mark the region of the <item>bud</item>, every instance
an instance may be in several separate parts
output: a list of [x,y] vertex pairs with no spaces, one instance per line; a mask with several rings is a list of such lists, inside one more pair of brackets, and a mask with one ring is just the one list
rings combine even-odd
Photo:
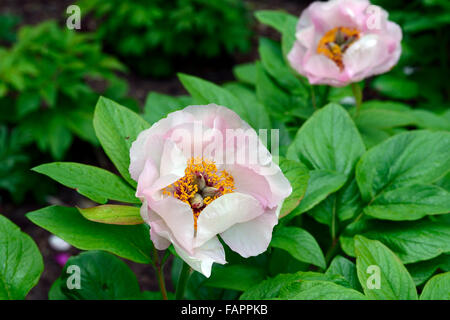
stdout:
[[205,187],[202,191],[203,198],[209,197],[213,198],[219,191],[219,189],[212,187]]
[[203,196],[198,193],[196,193],[189,201],[192,207],[192,208],[196,209],[200,209],[204,205],[203,200]]
[[206,185],[205,179],[204,178],[202,174],[199,174],[196,176],[195,183],[198,187],[199,192],[200,191],[204,189]]

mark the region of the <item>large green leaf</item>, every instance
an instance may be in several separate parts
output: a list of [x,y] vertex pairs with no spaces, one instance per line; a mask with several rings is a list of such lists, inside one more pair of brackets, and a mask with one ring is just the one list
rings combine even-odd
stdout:
[[132,186],[136,186],[136,182],[132,180],[129,173],[130,153],[131,144],[135,141],[139,133],[148,128],[149,124],[141,117],[132,111],[104,97],[100,97],[97,103],[94,115],[94,128],[97,136],[103,148],[108,156],[113,162],[120,173]]
[[359,158],[365,151],[365,146],[357,130],[355,125],[347,112],[339,105],[332,103],[317,111],[313,116],[307,120],[299,130],[294,141],[289,148],[287,157],[292,159],[297,157],[302,162],[307,165],[310,169],[329,170],[349,176]]
[[258,98],[264,105],[269,114],[274,115],[277,117],[284,117],[288,116],[292,107],[292,99],[290,95],[279,87],[272,79],[269,75],[261,65],[260,63],[257,63],[256,68],[257,73],[256,92]]
[[306,191],[304,197],[297,208],[288,216],[288,219],[292,218],[297,215],[307,211],[314,207],[323,200],[330,194],[337,191],[346,183],[347,177],[343,174],[330,171],[326,170],[314,170],[310,171],[310,175]]
[[388,191],[382,193],[377,197],[364,209],[364,213],[368,215],[379,219],[394,220],[417,220],[427,215],[444,214],[450,212],[450,193],[444,189],[433,185],[412,185]]
[[269,26],[270,26],[275,29],[281,33],[284,29],[286,24],[286,21],[290,20],[294,21],[298,20],[296,19],[298,18],[286,12],[281,11],[269,10],[260,10],[255,13],[255,16],[258,20],[260,22]]
[[148,227],[146,225],[126,226],[111,225],[93,222],[87,220],[74,208],[55,206],[52,206],[28,213],[27,216],[32,222],[63,239],[77,248],[84,250],[102,250],[110,252],[127,259],[140,263],[149,263],[151,260],[150,256],[153,248],[150,240]]
[[281,288],[280,293],[278,298],[289,300],[367,300],[367,298],[361,293],[353,289],[349,288],[327,281],[295,281]]
[[450,254],[443,254],[435,258],[428,260],[410,264],[406,266],[414,281],[417,287],[426,281],[439,269],[446,271],[450,271]]
[[88,208],[78,208],[79,212],[87,219],[92,221],[97,222],[108,224],[125,225],[135,225],[144,223],[144,222],[140,214],[140,208],[132,206],[116,205],[104,205]]
[[250,89],[246,86],[239,83],[231,82],[233,83],[226,83],[223,87],[228,90],[233,94],[239,99],[240,99],[241,103],[247,106],[251,106],[252,113],[250,111],[248,115],[249,119],[249,122],[255,130],[262,129],[271,129],[272,125],[267,111],[264,105],[258,101],[255,91]]
[[285,216],[297,207],[303,198],[306,191],[309,178],[309,171],[302,163],[290,160],[284,159],[280,159],[280,167],[286,177],[289,181],[292,187],[292,192],[290,196],[284,200],[283,205],[280,212],[280,218]]
[[270,246],[282,249],[290,253],[295,258],[300,261],[310,263],[324,269],[326,264],[322,251],[313,236],[305,230],[297,227],[281,227],[274,232]]
[[360,234],[367,238],[380,241],[390,248],[404,263],[411,263],[434,258],[445,252],[450,252],[450,225],[445,223],[439,223],[427,221],[413,222],[392,223],[372,220],[361,221],[348,227],[341,237],[341,243],[342,247],[347,254],[354,256],[353,243],[353,235]]
[[406,105],[401,103],[389,101],[382,101],[372,100],[362,104],[358,117],[354,118],[358,128],[363,129],[367,127],[379,129],[384,129],[415,124],[416,119],[412,113],[412,110]]
[[348,282],[352,288],[359,291],[362,290],[361,286],[358,280],[357,272],[355,264],[349,260],[339,255],[338,254],[331,262],[327,270],[326,269],[326,274],[340,275],[344,277]]
[[207,104],[212,103],[226,107],[236,112],[239,116],[245,120],[248,120],[248,114],[246,110],[239,99],[227,90],[213,83],[194,76],[192,76],[185,74],[178,74],[178,76],[183,85],[197,104]]
[[352,179],[343,187],[335,193],[331,194],[323,201],[313,208],[308,213],[321,223],[326,224],[331,227],[337,220],[344,221],[353,217],[361,210],[362,206],[359,190],[357,186],[356,180]]
[[64,185],[68,187],[76,189],[76,191],[85,196],[98,203],[104,204],[109,200],[113,200],[131,203],[140,203],[140,200],[135,197],[135,191],[119,177],[109,171],[96,167],[77,163],[65,162],[56,162],[42,165],[31,169],[34,171],[46,175]]
[[[59,291],[65,299],[76,300],[112,300],[135,299],[141,295],[139,284],[135,275],[127,265],[121,260],[115,256],[102,251],[88,251],[69,259],[62,271],[61,276],[56,285],[59,285]],[[67,285],[74,284],[73,278],[79,270],[79,280],[80,288],[71,288]],[[80,269],[73,271],[68,268],[75,266]],[[55,298],[62,299],[63,297],[54,297]]]
[[218,266],[214,269],[210,278],[206,280],[203,284],[207,286],[212,287],[228,289],[241,291],[245,291],[256,285],[262,281],[265,277],[265,273],[263,269],[250,265],[228,265],[221,267]]
[[405,77],[399,77],[388,74],[376,77],[372,83],[372,87],[377,90],[382,94],[391,98],[398,99],[404,99],[406,100],[416,98],[419,93],[419,87],[417,83]]
[[411,131],[399,134],[372,148],[362,157],[356,168],[356,177],[363,199],[368,202],[372,201],[382,192],[404,186],[416,184],[426,184],[431,183],[443,176],[450,170],[450,133],[446,132]]
[[299,272],[292,274],[280,274],[273,278],[265,280],[246,291],[241,295],[240,300],[253,300],[272,299],[278,297],[282,288],[294,282],[301,281],[327,281],[335,283],[344,286],[348,285],[347,281],[341,276],[335,275],[326,274],[314,272]]
[[155,92],[150,92],[147,97],[145,104],[143,117],[150,123],[154,123],[165,117],[170,113],[178,110],[190,104],[190,98],[186,96],[175,97]]
[[450,272],[445,272],[447,273],[440,274],[433,277],[426,283],[420,297],[421,300],[450,300]]
[[[418,298],[415,286],[411,276],[398,257],[382,243],[376,240],[370,240],[361,236],[355,236],[355,242],[356,262],[359,281],[364,290],[365,295],[370,298],[380,300],[409,300]],[[377,268],[379,271],[380,286],[371,288],[367,285],[371,281],[371,277],[376,276]],[[370,267],[375,267],[372,271]]]
[[278,43],[266,38],[260,38],[259,43],[259,52],[261,59],[262,64],[267,72],[284,88],[302,95],[307,97],[308,93],[307,89],[303,86],[302,82],[297,78],[291,70],[286,64],[279,44]]
[[13,223],[0,214],[0,300],[11,300],[24,299],[28,293],[38,282],[44,268],[43,260],[38,248],[30,236],[24,233]]

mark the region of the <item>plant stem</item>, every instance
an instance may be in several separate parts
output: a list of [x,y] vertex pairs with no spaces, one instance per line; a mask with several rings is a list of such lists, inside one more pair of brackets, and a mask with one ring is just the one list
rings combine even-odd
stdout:
[[312,103],[314,110],[317,110],[316,102],[316,98],[315,91],[312,85],[311,87],[311,97]]
[[184,293],[192,270],[184,261],[183,263],[182,270],[181,270],[176,289],[175,300],[180,300],[184,299]]
[[332,244],[331,246],[328,250],[325,256],[325,259],[327,266],[334,257],[335,256],[339,249],[339,237],[338,237],[334,239]]
[[153,248],[154,262],[154,268],[157,274],[158,281],[163,300],[168,300],[167,293],[165,286],[165,283],[163,271],[163,267],[160,263],[158,253],[156,248]]
[[360,109],[362,102],[362,98],[363,98],[362,94],[362,90],[358,83],[351,83],[353,94],[355,98],[356,102],[356,112],[355,117],[356,119],[359,115]]

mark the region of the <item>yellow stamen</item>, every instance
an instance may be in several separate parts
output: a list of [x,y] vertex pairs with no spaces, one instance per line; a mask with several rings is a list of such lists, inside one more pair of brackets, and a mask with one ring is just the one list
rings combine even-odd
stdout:
[[[233,178],[227,171],[223,170],[220,173],[213,161],[195,158],[191,158],[188,162],[187,167],[185,170],[185,175],[174,183],[163,189],[163,195],[172,196],[190,205],[192,209],[194,217],[194,228],[197,229],[197,219],[203,209],[213,201],[223,195],[234,191],[235,187]],[[198,198],[200,195],[207,196],[203,198],[203,204],[199,209],[197,205],[193,206],[192,203],[198,203],[198,201],[189,201],[196,196],[196,193]],[[217,189],[213,196],[211,196],[211,188]],[[201,194],[203,190],[205,190],[205,194]]]
[[344,52],[348,49],[348,47],[356,41],[360,37],[360,33],[357,29],[344,27],[337,27],[330,30],[323,36],[319,42],[317,49],[317,53],[324,55],[335,62],[342,71],[344,67],[342,57]]

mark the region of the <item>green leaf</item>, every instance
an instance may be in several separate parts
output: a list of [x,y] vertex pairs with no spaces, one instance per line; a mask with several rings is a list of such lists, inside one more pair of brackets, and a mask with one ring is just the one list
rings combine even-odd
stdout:
[[400,103],[388,101],[379,101],[373,100],[364,103],[361,107],[358,117],[355,118],[356,125],[360,128],[370,128],[383,129],[416,124],[416,119],[412,113],[411,109],[406,105]]
[[384,192],[377,197],[364,209],[364,213],[375,218],[398,221],[399,220],[417,220],[427,215],[445,214],[450,212],[450,193],[444,189],[433,185],[413,185]]
[[407,79],[403,77],[399,77],[391,75],[383,75],[376,77],[372,83],[372,87],[379,92],[384,95],[391,98],[398,99],[402,99],[406,100],[413,99],[417,97],[419,93],[419,87],[417,83],[411,80]]
[[450,300],[450,272],[445,272],[447,273],[440,274],[433,277],[426,283],[420,297],[421,300]]
[[54,180],[68,187],[73,188],[79,193],[98,203],[104,204],[109,200],[113,200],[131,203],[140,203],[140,200],[135,197],[135,191],[126,184],[121,178],[106,170],[96,167],[77,163],[65,162],[56,162],[42,165],[31,169],[34,171],[48,176]]
[[362,205],[359,190],[355,179],[353,179],[335,193],[331,194],[323,201],[313,208],[308,213],[319,222],[331,226],[335,220],[344,221],[352,218],[362,209]]
[[143,117],[150,123],[152,124],[167,116],[170,113],[178,110],[188,105],[189,97],[173,97],[168,95],[162,94],[156,92],[152,92],[147,95],[144,109],[144,113]]
[[314,170],[310,171],[310,175],[305,195],[300,204],[288,217],[288,219],[295,217],[297,215],[307,211],[311,209],[322,201],[330,194],[337,191],[346,183],[347,177],[343,174],[330,171],[326,170]]
[[226,107],[236,112],[239,116],[245,120],[248,120],[248,115],[247,111],[241,103],[240,100],[227,90],[211,82],[192,76],[185,74],[177,74],[180,80],[185,88],[191,95],[197,104],[205,104],[214,103],[218,105]]
[[[134,299],[141,295],[139,284],[135,275],[127,265],[120,259],[112,255],[102,251],[88,251],[69,259],[62,271],[59,283],[60,292],[68,299],[73,300],[113,300]],[[75,272],[68,268],[75,266],[79,268],[80,282],[80,288],[68,288],[68,284],[75,284],[71,277]]]
[[325,281],[296,281],[282,288],[278,298],[288,300],[367,300],[367,298],[361,293],[355,290],[335,284],[336,283]]
[[445,130],[450,131],[450,121],[442,115],[441,115],[425,110],[416,109],[412,111],[412,115],[415,119],[415,124],[420,128],[434,130]]
[[251,90],[246,86],[239,83],[229,83],[223,86],[237,97],[244,105],[251,106],[252,112],[249,113],[249,123],[255,130],[262,129],[269,129],[272,127],[269,115],[264,105],[259,102],[255,92]]
[[256,93],[258,98],[264,105],[269,114],[274,115],[278,117],[284,117],[288,115],[292,105],[291,96],[275,84],[259,62],[257,64],[257,72]]
[[41,101],[41,99],[38,93],[31,91],[25,91],[21,93],[17,99],[16,105],[17,111],[17,116],[20,118],[38,109],[40,105]]
[[254,86],[256,85],[256,67],[255,63],[245,63],[247,64],[242,64],[238,65],[233,68],[233,73],[237,80],[246,84]]
[[24,299],[28,293],[38,282],[44,268],[42,257],[37,246],[34,242],[31,237],[24,233],[13,223],[0,214],[0,300],[11,300]]
[[432,259],[418,262],[407,265],[406,266],[414,281],[417,287],[426,281],[439,269],[446,271],[450,271],[450,254],[444,254]]
[[150,239],[147,225],[125,226],[110,225],[88,221],[80,214],[76,208],[63,207],[59,206],[51,206],[39,210],[28,213],[27,216],[33,223],[56,235],[77,248],[83,250],[103,250],[138,263],[151,263],[151,257],[152,244]]
[[[413,300],[418,298],[414,283],[410,275],[407,270],[396,255],[384,245],[380,242],[375,240],[370,240],[361,236],[355,236],[355,242],[356,262],[359,281],[363,288],[366,296],[372,299],[381,300]],[[376,276],[379,269],[380,286],[372,288],[368,286],[374,276]],[[371,266],[376,267],[372,272]]]
[[324,269],[326,264],[324,256],[318,244],[312,235],[305,230],[297,227],[281,227],[274,232],[270,246],[282,249],[290,253],[295,258],[300,261],[310,263]]
[[255,11],[255,16],[259,22],[260,22],[269,26],[270,26],[280,32],[280,33],[283,32],[284,28],[285,25],[287,20],[297,20],[297,17],[294,16],[288,13],[282,11],[268,10],[261,10],[256,12]]
[[350,255],[354,256],[352,239],[354,234],[360,234],[367,238],[380,241],[390,248],[404,263],[412,263],[433,258],[438,256],[443,253],[450,252],[450,225],[445,223],[439,223],[428,221],[394,223],[372,220],[366,220],[353,225],[353,232],[346,230],[342,235],[340,239],[348,243],[342,246],[345,252]]
[[129,169],[130,158],[129,154],[131,145],[136,139],[139,133],[148,128],[149,124],[145,120],[135,113],[128,109],[104,97],[100,97],[97,103],[94,115],[94,128],[97,136],[103,148],[108,156],[113,162],[120,173],[132,186],[136,186],[136,182],[130,178]]
[[309,178],[309,171],[302,163],[290,160],[285,159],[281,159],[280,164],[279,164],[284,174],[289,181],[291,185],[293,190],[290,196],[284,200],[280,213],[280,218],[284,217],[297,207],[303,198],[305,194]]
[[351,287],[356,290],[361,291],[362,288],[358,280],[357,272],[355,264],[349,260],[339,255],[338,254],[331,262],[327,270],[326,269],[326,274],[339,275],[343,276],[348,282]]
[[347,281],[340,276],[323,274],[324,273],[310,272],[298,272],[293,274],[280,274],[273,278],[265,280],[246,291],[241,295],[240,300],[255,300],[272,299],[278,297],[282,288],[291,283],[302,280],[303,281],[327,281],[335,283],[343,286],[347,285]]
[[78,207],[79,212],[87,219],[91,221],[108,224],[125,225],[135,225],[144,223],[140,214],[140,208],[131,206],[117,205],[104,205],[95,207],[83,209]]
[[284,60],[280,46],[278,43],[266,38],[260,38],[259,43],[259,52],[261,59],[262,64],[267,72],[283,87],[292,91],[293,92],[297,92],[299,91],[303,94],[307,96],[308,94],[301,81],[295,76],[291,70],[286,64]]
[[415,184],[426,184],[434,182],[447,173],[450,169],[450,133],[446,132],[411,131],[396,135],[377,146],[369,150],[361,159],[356,168],[356,177],[362,196],[365,201],[373,201],[378,195],[384,191]]
[[240,291],[245,291],[251,288],[261,282],[265,277],[265,273],[263,269],[254,266],[248,265],[227,265],[223,267],[216,267],[213,271],[211,277],[204,282],[203,285],[211,287],[228,289]]
[[314,113],[312,117],[307,120],[299,130],[294,141],[288,149],[288,158],[293,158],[297,157],[302,162],[307,165],[310,169],[329,170],[349,176],[359,158],[365,151],[365,146],[357,130],[355,125],[347,112],[339,105],[332,103]]

